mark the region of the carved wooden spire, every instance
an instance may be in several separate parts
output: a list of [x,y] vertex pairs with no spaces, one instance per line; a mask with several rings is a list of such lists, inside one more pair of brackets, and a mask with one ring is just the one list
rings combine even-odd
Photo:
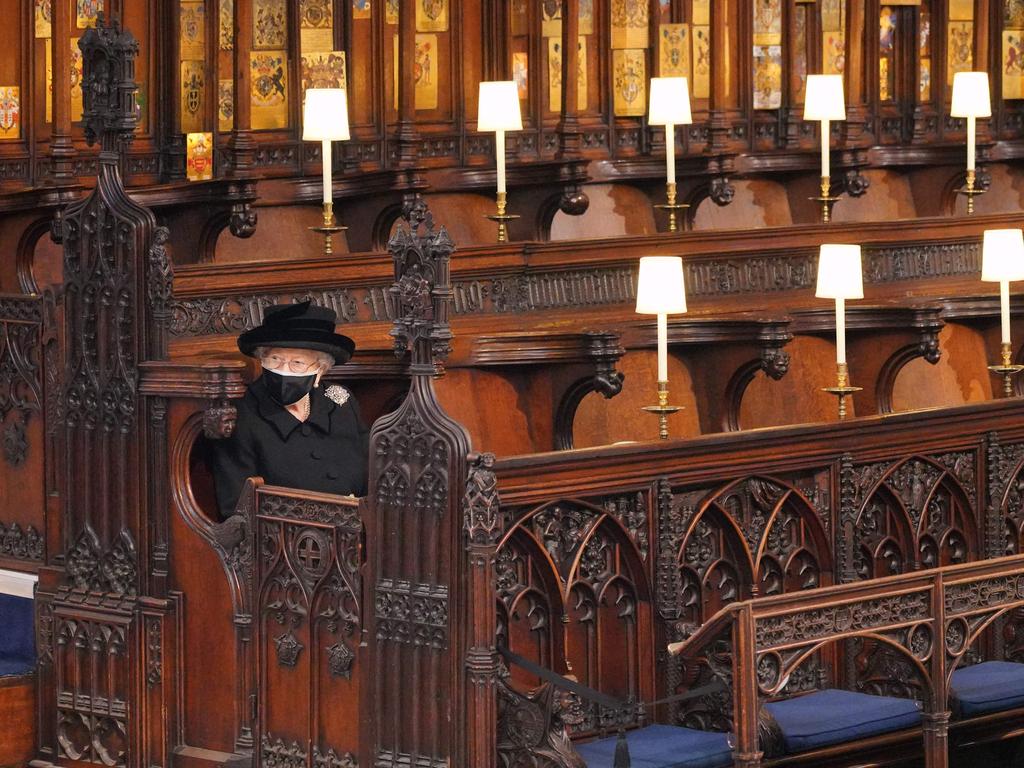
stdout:
[[456,248],[445,228],[435,229],[433,217],[423,199],[417,195],[406,202],[402,213],[407,226],[400,226],[387,245],[394,259],[395,282],[389,290],[396,300],[396,318],[390,335],[394,337],[396,354],[412,349],[412,375],[433,375],[443,372],[443,363],[450,351],[451,332],[448,317],[453,295],[450,282],[450,257]]
[[437,229],[423,200],[414,197],[405,204],[404,221],[389,243],[395,266],[394,296],[397,316],[391,332],[399,355],[411,349],[411,389],[399,408],[375,422],[370,437],[371,467],[367,514],[368,574],[371,579],[374,611],[367,619],[368,633],[375,641],[372,650],[372,693],[381,714],[373,726],[370,764],[381,766],[419,765],[433,767],[474,764],[463,758],[463,711],[450,715],[437,707],[435,701],[459,701],[458,680],[450,671],[464,667],[466,647],[460,612],[449,600],[465,583],[467,566],[463,543],[462,498],[466,482],[469,440],[465,430],[442,411],[432,385],[450,348],[449,306],[452,300],[448,262],[455,247],[444,228]]
[[117,152],[120,146],[132,141],[138,120],[138,108],[136,100],[138,85],[135,81],[135,61],[139,48],[138,43],[130,31],[122,30],[116,17],[107,25],[100,11],[96,26],[87,30],[78,44],[83,54],[83,121],[86,138],[90,145],[99,141],[103,152]]

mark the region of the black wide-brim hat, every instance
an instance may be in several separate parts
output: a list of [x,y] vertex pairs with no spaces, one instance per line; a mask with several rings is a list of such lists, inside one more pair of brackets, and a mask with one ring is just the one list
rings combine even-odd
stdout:
[[240,335],[237,342],[241,352],[249,356],[254,356],[254,350],[258,347],[298,348],[319,351],[332,355],[338,365],[348,362],[355,350],[355,343],[351,338],[335,332],[336,313],[329,308],[314,306],[308,300],[300,303],[271,306],[265,310],[263,324]]

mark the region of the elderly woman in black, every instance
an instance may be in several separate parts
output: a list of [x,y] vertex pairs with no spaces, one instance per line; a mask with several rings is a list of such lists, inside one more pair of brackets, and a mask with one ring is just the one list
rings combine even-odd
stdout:
[[307,302],[268,308],[262,325],[239,336],[238,349],[261,362],[262,373],[237,403],[237,421],[233,436],[215,444],[213,461],[218,504],[223,517],[231,516],[246,478],[260,475],[268,484],[345,495],[365,495],[367,478],[368,433],[359,416],[357,405],[347,390],[337,385],[320,387],[322,377],[332,365],[347,363],[355,348],[353,340],[335,332],[335,313],[327,308],[312,306]]

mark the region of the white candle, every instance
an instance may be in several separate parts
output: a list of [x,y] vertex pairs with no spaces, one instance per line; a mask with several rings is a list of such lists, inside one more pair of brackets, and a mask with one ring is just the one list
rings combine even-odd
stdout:
[[498,129],[495,133],[495,150],[497,173],[497,192],[501,194],[506,192],[505,165],[505,141],[504,130]]
[[1010,324],[1009,289],[1009,281],[1000,281],[1000,299],[1001,321],[1001,340],[1003,344],[1010,344],[1011,339]]
[[323,187],[323,203],[332,203],[332,168],[331,141],[326,139],[322,141],[322,165]]
[[668,123],[665,127],[666,159],[667,173],[667,184],[676,184],[675,158],[674,124]]
[[821,121],[821,177],[830,177],[830,135],[829,120],[825,119]]
[[976,137],[976,118],[970,115],[967,119],[967,171],[975,171]]
[[836,298],[836,347],[837,363],[842,364],[846,364],[845,325],[845,299],[841,298]]
[[658,359],[658,382],[667,382],[668,378],[667,371],[667,314],[657,314],[657,321]]

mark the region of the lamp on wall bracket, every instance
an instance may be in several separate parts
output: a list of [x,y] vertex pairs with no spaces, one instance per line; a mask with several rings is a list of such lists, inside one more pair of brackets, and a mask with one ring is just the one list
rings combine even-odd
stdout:
[[982,280],[988,282],[998,282],[1000,286],[1001,350],[1001,360],[999,364],[987,366],[991,372],[1002,377],[1004,388],[1004,396],[1009,397],[1013,394],[1012,377],[1024,370],[1024,366],[1012,363],[1009,294],[1009,282],[1024,280],[1024,234],[1021,229],[1002,229],[998,230],[985,230],[983,238]]
[[950,117],[965,118],[967,122],[967,165],[965,186],[958,190],[958,194],[966,195],[967,201],[967,214],[971,216],[974,212],[974,198],[985,190],[976,186],[976,118],[987,118],[991,116],[991,105],[988,74],[984,72],[957,72],[954,76]]
[[830,162],[830,123],[837,120],[842,121],[846,120],[846,115],[842,75],[813,74],[808,76],[806,85],[805,98],[804,120],[821,121],[821,167],[820,196],[809,198],[821,204],[822,223],[829,223],[833,206],[839,198],[831,195]]
[[517,84],[513,81],[490,81],[480,83],[479,94],[477,131],[495,132],[495,150],[497,185],[496,214],[486,215],[486,218],[498,224],[498,243],[508,241],[508,223],[520,217],[507,212],[505,131],[522,131],[522,123]]
[[648,125],[661,125],[665,127],[666,177],[666,203],[654,205],[656,209],[668,211],[668,230],[675,233],[678,229],[677,213],[690,207],[688,204],[677,203],[677,194],[675,164],[675,126],[692,124],[692,118],[687,77],[651,78]]
[[818,267],[816,297],[834,299],[836,310],[836,338],[837,384],[821,390],[838,397],[838,415],[840,419],[846,418],[846,398],[863,388],[850,385],[846,355],[845,322],[845,300],[863,298],[863,284],[860,245],[821,244]]
[[345,89],[329,88],[311,88],[306,90],[303,112],[303,141],[322,141],[323,205],[323,224],[309,229],[324,236],[324,255],[331,255],[333,251],[332,244],[333,235],[348,229],[336,223],[333,209],[332,142],[350,139],[347,105],[347,95]]
[[645,411],[657,415],[659,419],[659,438],[668,440],[668,417],[682,408],[668,404],[667,325],[667,314],[686,313],[685,287],[681,257],[665,256],[652,256],[640,258],[636,308],[637,314],[653,314],[657,316],[657,350],[658,380],[657,385],[658,405],[643,407]]

